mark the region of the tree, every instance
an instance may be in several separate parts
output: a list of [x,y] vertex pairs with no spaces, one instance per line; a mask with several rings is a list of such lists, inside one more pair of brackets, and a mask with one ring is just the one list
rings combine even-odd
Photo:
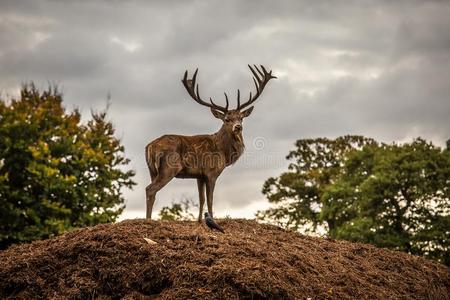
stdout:
[[317,232],[318,227],[325,225],[332,230],[337,226],[334,218],[323,220],[321,212],[323,207],[322,197],[326,187],[330,185],[336,176],[340,173],[346,156],[353,149],[359,149],[368,144],[376,144],[374,140],[358,136],[346,136],[331,140],[324,138],[298,140],[296,143],[297,149],[290,152],[286,158],[293,161],[288,168],[288,172],[283,173],[277,178],[270,178],[264,183],[263,192],[268,198],[269,202],[277,204],[275,208],[258,213],[258,218],[275,220],[280,225],[296,230],[301,228],[307,232]]
[[172,203],[171,207],[166,206],[161,209],[159,213],[160,219],[164,221],[190,221],[196,219],[191,211],[191,208],[199,206],[191,199],[186,198],[177,203]]
[[72,228],[114,221],[124,208],[123,188],[130,188],[135,184],[132,180],[134,172],[124,168],[130,161],[124,157],[124,147],[114,135],[114,127],[107,119],[107,112],[92,113],[92,119],[85,124],[80,123],[81,116],[78,110],[68,113],[62,105],[62,94],[55,88],[49,88],[41,93],[32,83],[22,87],[19,99],[5,100],[0,101],[0,201],[1,205],[0,216],[0,247],[4,248],[12,243],[48,237],[61,233]]
[[450,264],[449,252],[450,248],[449,234],[450,222],[450,151],[441,149],[419,138],[410,143],[389,145],[359,136],[344,136],[335,140],[321,139],[297,141],[297,150],[290,153],[287,159],[295,159],[288,171],[275,178],[268,179],[264,184],[263,192],[276,206],[268,210],[258,212],[258,218],[279,223],[287,227],[315,232],[323,231],[332,238],[371,243],[380,246],[426,256]]

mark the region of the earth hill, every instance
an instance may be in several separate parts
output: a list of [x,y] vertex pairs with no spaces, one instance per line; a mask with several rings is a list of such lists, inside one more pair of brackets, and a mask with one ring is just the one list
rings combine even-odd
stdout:
[[260,224],[249,220],[222,219],[217,221],[225,230],[225,234],[214,232],[196,222],[175,222],[132,220],[81,229],[51,239],[13,246],[0,252],[0,298],[23,299],[45,298],[60,299],[258,299],[450,299],[450,269],[438,263],[403,253],[376,248],[370,245],[305,236],[273,226]]

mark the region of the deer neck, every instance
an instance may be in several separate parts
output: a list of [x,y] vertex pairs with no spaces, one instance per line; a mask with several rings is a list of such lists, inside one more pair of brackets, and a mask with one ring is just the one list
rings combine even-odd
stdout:
[[244,151],[245,146],[243,141],[242,132],[237,135],[227,130],[224,125],[220,129],[215,135],[215,142],[218,149],[225,155],[226,161],[227,166],[235,163]]

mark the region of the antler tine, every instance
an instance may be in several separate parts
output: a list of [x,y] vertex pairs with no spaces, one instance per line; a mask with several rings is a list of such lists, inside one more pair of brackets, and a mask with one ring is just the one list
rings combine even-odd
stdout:
[[272,75],[272,71],[267,71],[264,66],[260,65],[261,70],[255,65],[252,66],[248,65],[249,68],[253,75],[253,80],[255,85],[256,91],[255,95],[253,97],[251,91],[250,93],[249,100],[243,104],[241,106],[239,100],[238,103],[238,110],[242,109],[250,105],[257,100],[257,99],[261,94],[264,89],[266,84],[272,79],[277,77]]
[[[226,104],[225,109],[227,111],[229,106],[229,102],[228,97],[226,93],[224,93],[225,95]],[[218,107],[222,107],[220,106],[215,103],[214,102],[211,97],[209,99],[212,105],[218,108]]]
[[240,91],[238,88],[237,93],[237,108],[241,107],[240,106]]
[[261,72],[257,66],[255,64],[254,66],[255,68],[260,75],[264,78],[265,73]]
[[259,89],[258,84],[255,78],[253,77],[252,76],[253,81],[254,81],[257,92],[259,92]]
[[202,98],[201,97],[199,93],[199,86],[197,83],[195,86],[195,91],[196,99],[202,102],[204,101],[200,99]]
[[271,69],[268,73],[262,64],[261,67],[262,68],[264,73],[269,75],[271,77],[267,80],[273,79],[272,78],[276,79],[277,77],[272,75],[272,71]]
[[229,102],[227,96],[226,97],[226,107],[223,107],[218,105],[213,102],[211,98],[210,99],[211,104],[207,102],[203,100],[202,101],[199,91],[199,86],[196,82],[196,80],[198,72],[198,68],[197,68],[193,75],[192,79],[188,79],[188,71],[186,70],[183,77],[182,82],[186,89],[189,95],[198,103],[204,106],[205,106],[221,111],[225,113],[228,111]]
[[198,73],[198,68],[196,68],[196,71],[195,71],[192,79],[193,83],[194,86],[196,82],[196,78]]
[[254,78],[253,78],[255,82],[256,85],[255,77],[258,81],[259,83],[260,79],[258,75],[250,65],[248,65],[248,66],[253,74],[254,76]]
[[228,111],[229,103],[228,97],[225,91],[224,93],[226,101],[226,107],[225,107]]

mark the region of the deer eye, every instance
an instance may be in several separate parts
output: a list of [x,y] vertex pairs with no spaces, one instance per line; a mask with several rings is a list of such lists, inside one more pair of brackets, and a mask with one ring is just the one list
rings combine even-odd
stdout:
[[225,118],[226,123],[227,122],[230,122],[232,120],[229,118]]

